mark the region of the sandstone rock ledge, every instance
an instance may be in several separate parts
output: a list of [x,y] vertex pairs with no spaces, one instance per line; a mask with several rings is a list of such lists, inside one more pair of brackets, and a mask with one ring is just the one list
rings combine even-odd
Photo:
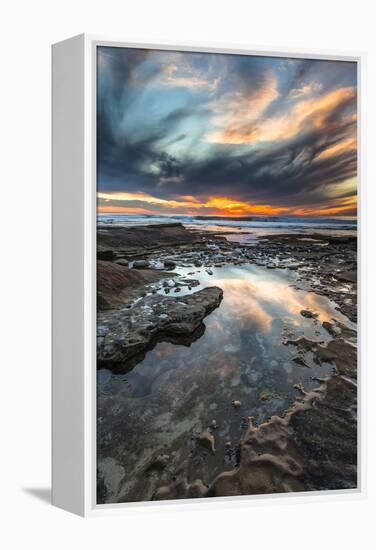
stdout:
[[117,372],[127,372],[138,362],[143,358],[147,350],[152,349],[157,342],[165,340],[188,345],[203,334],[204,329],[203,320],[206,316],[219,306],[223,297],[223,290],[217,287],[209,287],[192,294],[178,298],[158,295],[148,296],[140,300],[130,307],[99,313],[97,323],[97,368],[107,368]]
[[[300,384],[297,388],[301,394],[282,417],[274,416],[256,427],[251,422],[240,443],[240,463],[238,467],[220,473],[209,485],[204,482],[210,480],[194,480],[196,492],[192,493],[192,485],[184,476],[176,479],[173,483],[159,487],[153,496],[153,500],[168,500],[181,498],[231,496],[308,491],[355,489],[357,485],[357,417],[356,350],[352,344],[340,338],[329,343],[327,347],[318,346],[316,352],[317,361],[326,350],[325,360],[335,364],[335,373],[324,379],[318,387],[307,393]],[[338,353],[332,354],[334,345],[338,346]]]
[[169,272],[163,273],[159,271],[150,269],[132,269],[112,262],[99,260],[97,263],[97,308],[99,312],[116,308],[141,296],[146,289],[147,285],[157,282],[166,277],[172,277]]

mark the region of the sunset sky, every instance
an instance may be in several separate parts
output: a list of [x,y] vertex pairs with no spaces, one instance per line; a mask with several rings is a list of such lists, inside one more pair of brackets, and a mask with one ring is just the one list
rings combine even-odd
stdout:
[[97,139],[98,211],[141,214],[247,216],[257,215],[356,216],[356,184],[357,162],[356,63],[268,57],[175,52],[135,49],[98,47],[98,100]]

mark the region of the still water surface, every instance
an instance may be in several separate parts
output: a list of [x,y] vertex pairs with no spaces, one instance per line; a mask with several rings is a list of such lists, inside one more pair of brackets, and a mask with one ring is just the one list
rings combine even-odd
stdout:
[[[322,326],[323,321],[337,320],[353,328],[351,323],[335,309],[335,304],[325,297],[296,288],[297,273],[286,269],[268,269],[253,265],[214,267],[210,276],[205,269],[196,270],[190,277],[200,279],[200,284],[192,292],[207,286],[219,286],[225,292],[221,305],[204,320],[206,328],[202,337],[188,347],[163,342],[147,353],[145,359],[126,375],[115,375],[104,369],[98,371],[98,425],[104,435],[98,438],[98,457],[114,457],[121,462],[134,480],[152,454],[158,451],[170,452],[175,449],[177,464],[189,450],[188,441],[207,427],[214,418],[217,424],[215,456],[209,457],[211,474],[218,473],[226,467],[226,441],[237,442],[242,433],[244,416],[253,416],[257,424],[274,414],[282,414],[293,402],[299,394],[293,386],[301,383],[307,390],[319,384],[312,377],[323,377],[332,371],[332,365],[315,363],[310,353],[304,355],[305,367],[295,361],[299,353],[296,346],[285,344],[286,340],[298,338],[302,335],[322,343],[332,338]],[[300,311],[309,309],[318,314],[316,319],[302,317]],[[176,272],[185,277],[194,270],[181,268]],[[148,489],[141,483],[140,496],[148,498]],[[241,408],[235,411],[231,404],[233,400],[240,400]],[[188,292],[185,287],[179,294],[171,294],[177,297]],[[205,471],[197,473],[206,477]]]

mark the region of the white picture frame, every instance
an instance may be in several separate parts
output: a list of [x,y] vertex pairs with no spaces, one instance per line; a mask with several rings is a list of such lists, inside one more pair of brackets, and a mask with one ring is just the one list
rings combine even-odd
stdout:
[[[365,57],[363,53],[350,54],[322,51],[278,51],[247,47],[239,48],[224,45],[202,44],[132,44],[82,34],[52,46],[52,194],[53,240],[52,263],[53,284],[52,343],[52,501],[54,505],[82,516],[114,513],[136,507],[186,507],[231,505],[238,506],[266,503],[271,499],[278,502],[305,501],[364,497],[366,493],[364,424],[365,410],[365,375],[363,362],[365,303],[361,299],[364,295],[364,252],[363,236],[365,224],[364,123],[363,113]],[[274,495],[266,495],[171,501],[96,505],[96,277],[95,273],[96,257],[96,47],[105,46],[204,52],[353,61],[358,66],[358,186],[359,208],[358,239],[359,248],[358,271],[359,350],[358,355],[359,382],[358,463],[358,489]]]

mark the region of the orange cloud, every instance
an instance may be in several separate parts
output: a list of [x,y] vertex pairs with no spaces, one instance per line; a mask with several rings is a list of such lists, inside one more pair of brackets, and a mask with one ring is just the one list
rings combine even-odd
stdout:
[[252,116],[245,123],[236,118],[224,128],[211,133],[206,136],[206,141],[225,144],[250,144],[260,142],[269,142],[286,140],[295,136],[306,127],[326,128],[330,129],[329,115],[337,108],[343,106],[356,98],[356,91],[352,86],[335,90],[321,96],[302,100],[296,103],[284,115],[263,119],[262,117],[255,121]]
[[[171,215],[175,214],[196,215],[243,216],[255,215],[266,216],[291,215],[304,216],[322,216],[326,215],[353,214],[357,206],[356,191],[348,197],[332,198],[328,199],[328,203],[325,207],[318,205],[295,207],[265,204],[257,204],[225,196],[211,196],[205,199],[201,199],[190,196],[182,196],[175,200],[160,199],[142,192],[134,193],[98,193],[98,199],[102,200],[98,207],[98,213],[150,214],[160,214]],[[135,202],[139,201],[139,207]]]
[[273,215],[277,215],[289,209],[285,207],[274,207],[268,204],[255,204],[245,201],[237,201],[227,197],[210,197],[206,202],[202,204],[202,207],[207,208],[213,207],[218,210],[222,211],[224,215],[248,215],[252,214]]
[[341,197],[337,198],[332,201],[326,206],[319,206],[303,207],[291,209],[290,214],[294,215],[303,216],[316,216],[339,215],[353,215],[357,208],[357,195],[355,194],[348,197]]
[[161,199],[153,196],[143,192],[137,192],[133,193],[123,192],[105,193],[99,192],[97,195],[98,199],[102,199],[105,201],[124,201],[125,203],[128,201],[140,201],[148,203],[151,205],[159,205],[168,208],[182,207],[187,207],[196,206],[196,201],[191,198],[188,200],[178,200],[180,201]]
[[352,206],[334,207],[330,208],[312,209],[304,210],[304,213],[301,215],[312,216],[326,216],[331,215],[329,216],[346,215],[353,215],[356,211],[356,203]]
[[350,138],[345,140],[334,145],[330,146],[319,154],[316,158],[316,160],[320,160],[331,157],[331,156],[338,155],[352,151],[357,149],[357,140],[354,138]]
[[[193,215],[198,213],[210,215],[214,214],[228,216],[236,216],[257,214],[264,215],[278,215],[290,209],[286,207],[277,207],[267,204],[254,204],[247,201],[242,201],[227,197],[209,197],[203,200],[189,196],[183,196],[176,200],[160,199],[142,192],[134,193],[128,193],[98,193],[97,197],[103,201],[98,207],[99,212],[104,212],[122,213],[126,211],[130,213],[156,213],[155,207],[163,207],[165,212],[172,211],[175,213],[188,213]],[[134,207],[134,201],[140,201],[140,207]],[[132,206],[128,207],[126,202],[133,202]],[[111,206],[111,201],[116,201],[116,204]],[[124,206],[117,203],[124,202]]]
[[126,207],[118,206],[114,207],[109,205],[100,205],[96,208],[98,213],[119,214],[123,213],[126,214],[151,214],[151,215],[155,214],[155,211],[145,209],[145,208]]
[[204,140],[209,143],[229,143],[233,144],[244,143],[239,140],[239,133],[245,128],[261,117],[267,108],[273,101],[279,97],[276,80],[270,73],[266,79],[264,85],[256,91],[246,94],[242,92],[233,92],[211,102],[210,106],[214,112],[213,126],[226,129],[222,130],[218,130],[206,133]]

